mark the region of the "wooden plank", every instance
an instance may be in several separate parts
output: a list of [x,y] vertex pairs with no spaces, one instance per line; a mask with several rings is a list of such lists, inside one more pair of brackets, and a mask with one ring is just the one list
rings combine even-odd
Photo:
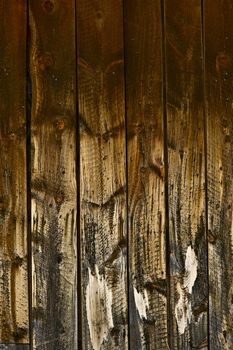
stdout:
[[0,350],[29,350],[29,345],[27,344],[0,344]]
[[31,146],[32,244],[32,285],[33,349],[77,349],[77,291],[76,276],[77,272],[76,263],[76,223],[77,201],[76,178],[76,92],[75,61],[76,57],[75,40],[75,1],[57,0],[57,2],[30,0],[30,71],[32,83],[31,140]]
[[83,349],[127,349],[127,277],[126,248],[127,244],[126,221],[126,181],[125,160],[126,156],[125,143],[124,71],[123,62],[123,34],[122,1],[116,0],[77,0],[78,54],[78,87],[80,127],[80,155],[81,235],[82,311]]
[[206,221],[205,184],[204,116],[203,109],[202,31],[201,0],[176,0],[172,1],[166,0],[165,5],[166,84],[167,96],[167,129],[168,151],[168,193],[169,209],[170,273],[171,277],[170,286],[171,307],[170,311],[171,329],[171,339],[170,343],[173,349],[189,349],[198,348],[207,349],[208,344],[207,318],[208,300]]
[[164,165],[163,114],[162,83],[163,79],[162,72],[162,35],[160,1],[143,1],[125,1],[125,47],[127,124],[128,176],[128,211],[129,233],[129,284],[130,348],[135,349],[167,349],[168,342],[167,337],[167,319],[166,278],[166,248],[165,225],[165,202]]
[[233,105],[233,33],[232,22],[233,0],[214,1],[206,0],[204,12],[205,32],[205,86],[207,123],[208,167],[208,236],[209,280],[209,310],[210,348],[217,349],[233,349],[233,343],[233,227],[232,223],[233,207],[233,181],[232,177],[233,169],[233,121],[232,117]]
[[0,63],[0,158],[0,228],[1,235],[0,246],[0,342],[28,342],[28,329],[29,325],[28,312],[27,233],[27,192],[26,169],[26,116],[25,112],[26,86],[26,7],[25,3],[19,0],[8,1],[0,0],[0,50],[1,54]]

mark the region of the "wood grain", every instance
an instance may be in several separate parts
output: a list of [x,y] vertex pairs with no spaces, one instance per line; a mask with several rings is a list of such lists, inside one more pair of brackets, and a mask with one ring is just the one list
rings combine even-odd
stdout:
[[125,160],[126,156],[125,143],[124,71],[123,62],[123,13],[122,2],[118,0],[77,0],[78,54],[78,88],[80,131],[80,154],[81,232],[82,310],[83,349],[127,349],[127,275],[126,252],[127,241],[126,224],[126,177]]
[[77,205],[76,172],[76,93],[75,60],[76,56],[75,41],[75,10],[74,1],[59,0],[55,1],[44,1],[30,0],[30,71],[32,83],[31,140],[31,183],[32,249],[32,289],[33,349],[49,349],[72,350],[77,349],[77,288],[76,277],[77,273],[76,262],[77,255],[76,248],[76,219]]
[[206,0],[204,11],[205,33],[205,85],[207,125],[208,161],[208,229],[209,275],[209,299],[210,303],[209,312],[210,347],[216,349],[233,349],[233,344],[233,226],[232,222],[233,210],[233,181],[232,177],[233,169],[233,121],[232,117],[233,107],[233,33],[232,23],[233,1],[218,1],[213,2]]
[[168,168],[169,233],[170,241],[170,287],[171,302],[170,319],[172,323],[172,330],[170,343],[173,349],[189,349],[198,348],[207,349],[208,344],[207,319],[208,295],[207,260],[206,226],[205,169],[204,134],[203,91],[202,48],[202,27],[201,0],[175,0],[171,2],[167,0],[165,4],[165,24],[167,112]]
[[24,343],[28,341],[28,331],[29,323],[28,314],[27,249],[27,192],[26,169],[26,116],[25,112],[26,96],[26,6],[21,0],[13,0],[8,3],[0,0],[0,50],[1,54],[0,61],[0,150],[0,229],[1,234],[0,245],[0,342]]
[[168,344],[167,335],[166,263],[165,210],[164,159],[163,120],[162,79],[162,35],[160,1],[144,1],[125,1],[125,45],[127,128],[128,172],[128,210],[129,232],[129,281],[130,348],[135,349],[167,349]]

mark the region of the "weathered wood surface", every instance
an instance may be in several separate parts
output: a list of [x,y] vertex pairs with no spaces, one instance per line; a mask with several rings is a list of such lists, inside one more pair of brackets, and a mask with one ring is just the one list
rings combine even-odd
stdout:
[[232,114],[233,110],[233,30],[232,23],[233,1],[226,0],[222,1],[218,0],[214,1],[206,0],[204,11],[205,35],[205,83],[207,126],[208,164],[208,227],[209,287],[209,298],[210,302],[209,313],[210,349],[233,349],[233,225],[232,221],[233,211],[233,122]]
[[0,0],[0,350],[45,350],[174,349],[233,349],[233,179],[233,29],[232,24],[233,0],[143,0],[42,0]]
[[129,250],[128,254],[129,262],[129,305],[130,349],[167,349],[168,344],[167,333],[166,267],[165,211],[164,160],[163,150],[164,146],[163,134],[162,65],[162,35],[160,1],[144,1],[125,1],[125,65],[127,120],[128,193]]
[[0,342],[24,343],[28,341],[28,329],[29,325],[28,310],[27,235],[27,188],[26,165],[26,71],[26,5],[21,0],[12,0],[9,4],[1,0],[0,5],[0,127],[0,241]]
[[207,319],[208,297],[207,260],[205,194],[205,162],[204,139],[203,88],[202,55],[202,25],[201,0],[176,0],[172,1],[166,0],[165,5],[166,84],[167,98],[167,136],[168,158],[168,189],[170,256],[170,292],[171,302],[170,306],[171,334],[170,345],[172,349],[191,349],[198,348],[207,349],[208,344]]
[[128,330],[127,325],[127,273],[126,252],[127,248],[126,213],[126,170],[125,161],[126,157],[125,136],[124,74],[123,57],[123,12],[122,1],[116,0],[77,0],[78,86],[78,93],[80,128],[80,200],[81,208],[80,221],[81,229],[82,313],[83,349],[127,349]]
[[48,349],[73,350],[77,348],[77,290],[76,277],[77,272],[76,263],[77,252],[76,245],[76,219],[77,205],[76,172],[76,94],[75,8],[74,1],[57,0],[57,2],[30,0],[30,70],[32,86],[31,135],[31,171],[32,263],[32,311],[33,333],[33,349]]

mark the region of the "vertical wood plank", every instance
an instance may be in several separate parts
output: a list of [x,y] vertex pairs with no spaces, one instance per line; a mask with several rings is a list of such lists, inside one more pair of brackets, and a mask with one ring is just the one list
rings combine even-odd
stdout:
[[208,173],[208,227],[209,285],[209,299],[210,305],[209,309],[210,349],[233,349],[233,344],[233,231],[232,219],[233,215],[233,120],[232,116],[233,108],[233,31],[232,23],[233,7],[233,0],[214,1],[206,0],[204,11],[205,33],[205,85],[207,125]]
[[82,291],[83,349],[127,349],[127,274],[126,251],[127,244],[126,221],[126,181],[125,160],[126,156],[125,143],[124,71],[123,62],[123,10],[122,1],[116,0],[77,0],[78,54],[78,84],[80,131],[80,155],[81,231]]
[[0,0],[0,50],[1,54],[0,61],[0,150],[0,229],[1,234],[0,245],[0,342],[24,343],[28,341],[28,329],[29,325],[28,312],[27,234],[27,192],[26,169],[26,116],[25,112],[26,94],[26,3],[19,0],[13,0],[9,2]]
[[77,200],[75,160],[76,156],[76,110],[75,106],[76,90],[76,72],[75,63],[76,59],[75,36],[75,2],[63,0],[51,1],[44,1],[30,0],[30,69],[32,84],[31,139],[31,148],[32,244],[32,285],[33,349],[57,349],[72,350],[77,349],[77,322],[76,245],[76,222]]
[[171,283],[170,282],[172,334],[171,343],[174,349],[180,349],[207,348],[208,336],[207,325],[208,291],[207,264],[205,178],[204,122],[203,103],[202,40],[202,25],[201,0],[176,0],[172,1],[166,0],[165,5],[165,31],[167,86],[167,124],[168,156],[168,189],[169,211],[170,265]]
[[163,136],[162,61],[162,34],[160,1],[143,1],[125,1],[125,46],[127,125],[128,175],[128,210],[129,232],[129,282],[130,348],[135,349],[167,349],[168,343],[167,339],[166,258],[165,219],[165,201]]

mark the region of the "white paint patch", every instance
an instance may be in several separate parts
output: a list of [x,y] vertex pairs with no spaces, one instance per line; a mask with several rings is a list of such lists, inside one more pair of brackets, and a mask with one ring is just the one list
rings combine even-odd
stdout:
[[180,283],[178,281],[177,286],[177,292],[179,295],[179,299],[175,307],[175,315],[177,323],[179,334],[184,334],[186,328],[191,318],[191,303],[189,303]]
[[175,315],[177,323],[179,334],[184,334],[186,328],[191,319],[191,313],[192,315],[191,306],[191,301],[188,300],[187,291],[190,295],[192,293],[192,289],[196,280],[197,276],[197,272],[198,262],[194,250],[190,245],[187,249],[185,263],[185,272],[184,281],[182,285],[179,281],[177,284],[177,292],[179,296],[178,302],[176,303],[175,310]]
[[136,307],[138,311],[139,315],[141,319],[143,318],[147,319],[147,316],[146,311],[149,307],[149,303],[147,291],[145,289],[144,292],[144,297],[142,293],[138,292],[136,288],[134,288],[134,296]]
[[197,257],[196,257],[194,249],[190,246],[189,246],[186,253],[185,266],[185,271],[184,286],[187,287],[190,294],[192,293],[192,289],[194,285],[195,281],[197,277],[197,270],[198,264]]
[[112,293],[111,289],[107,285],[107,281],[99,273],[98,267],[96,265],[95,270],[95,274],[93,276],[89,268],[89,282],[86,291],[86,307],[88,323],[90,332],[90,336],[92,344],[94,350],[100,350],[102,344],[104,340],[106,340],[110,329],[114,326],[113,322],[112,311]]

